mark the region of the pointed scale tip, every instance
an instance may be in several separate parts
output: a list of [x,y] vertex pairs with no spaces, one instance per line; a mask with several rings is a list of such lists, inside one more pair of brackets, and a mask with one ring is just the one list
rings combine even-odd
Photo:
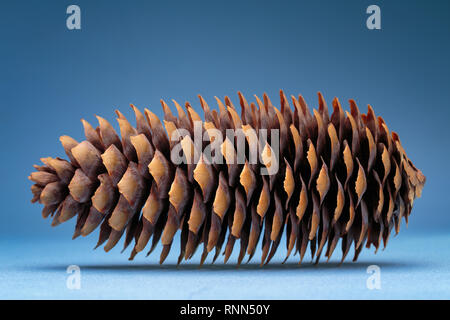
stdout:
[[80,236],[81,234],[81,230],[75,230],[75,231],[72,237],[72,240],[74,240]]

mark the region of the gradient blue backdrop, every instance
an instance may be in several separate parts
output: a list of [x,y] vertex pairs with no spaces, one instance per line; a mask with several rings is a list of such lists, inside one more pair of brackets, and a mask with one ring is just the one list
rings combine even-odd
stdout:
[[[131,102],[143,110],[145,106],[161,116],[159,98],[182,102],[189,100],[199,110],[197,94],[201,94],[213,105],[213,96],[230,96],[237,103],[237,90],[241,91],[250,99],[255,94],[266,92],[277,102],[279,89],[284,89],[287,94],[303,94],[311,106],[317,107],[316,91],[322,91],[329,104],[336,95],[347,109],[347,99],[354,98],[363,112],[370,103],[377,114],[384,117],[390,129],[399,133],[402,143],[413,162],[428,177],[422,198],[416,201],[407,233],[449,233],[450,217],[448,210],[449,184],[450,58],[450,1],[354,0],[334,1],[84,1],[0,1],[0,133],[2,138],[0,195],[2,202],[0,213],[0,240],[8,246],[15,241],[34,241],[47,238],[60,241],[70,238],[74,222],[51,229],[49,221],[42,221],[40,206],[30,204],[30,182],[27,177],[42,156],[65,156],[58,139],[63,133],[82,141],[83,131],[79,119],[84,118],[95,124],[95,113],[115,123],[114,109],[119,108],[132,121]],[[69,31],[66,27],[66,7],[71,4],[80,5],[82,15],[82,30]],[[382,30],[367,30],[365,9],[372,4],[380,5],[382,15]],[[95,236],[81,240],[93,245]]]

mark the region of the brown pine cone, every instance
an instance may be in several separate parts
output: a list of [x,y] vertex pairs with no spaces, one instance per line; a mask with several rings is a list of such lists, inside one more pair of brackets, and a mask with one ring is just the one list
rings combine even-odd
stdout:
[[333,112],[330,116],[323,96],[319,93],[319,107],[311,113],[302,96],[292,97],[293,111],[284,93],[280,91],[280,110],[274,107],[267,95],[250,105],[240,92],[241,117],[228,97],[223,102],[216,97],[220,112],[211,109],[200,95],[205,121],[186,103],[186,111],[174,100],[179,117],[174,116],[166,103],[161,100],[165,116],[164,126],[154,113],[145,108],[145,117],[133,104],[137,124],[135,129],[120,112],[116,111],[120,128],[121,139],[105,118],[97,117],[100,125],[95,129],[83,119],[86,140],[80,143],[67,136],[59,138],[70,161],[57,158],[42,158],[43,166],[35,166],[36,170],[28,177],[35,183],[31,188],[34,202],[43,203],[43,218],[51,215],[55,226],[77,215],[74,238],[88,235],[100,225],[100,233],[97,247],[106,242],[105,251],[111,250],[125,233],[124,250],[134,238],[135,243],[130,259],[146,247],[152,236],[149,254],[161,240],[163,246],[160,263],[167,257],[176,231],[181,230],[181,250],[178,261],[191,258],[199,245],[203,242],[202,264],[211,250],[215,249],[215,261],[225,242],[225,263],[232,252],[236,239],[240,239],[239,265],[247,252],[251,259],[262,235],[262,250],[261,264],[268,263],[274,255],[285,229],[288,257],[292,251],[299,252],[301,262],[309,243],[312,257],[318,261],[324,249],[329,260],[340,238],[344,260],[353,242],[355,246],[355,262],[363,246],[379,248],[382,239],[386,247],[392,228],[398,233],[402,217],[408,222],[414,199],[420,196],[426,178],[409,160],[395,132],[390,133],[383,119],[376,116],[370,105],[366,114],[361,114],[355,102],[350,99],[350,112],[344,112],[336,97],[333,101]]

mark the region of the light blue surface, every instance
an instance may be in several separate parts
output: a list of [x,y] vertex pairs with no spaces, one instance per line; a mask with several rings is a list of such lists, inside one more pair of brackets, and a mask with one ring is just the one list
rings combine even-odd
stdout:
[[[307,257],[300,268],[297,263],[299,256],[291,257],[285,265],[279,264],[286,251],[282,250],[270,264],[262,268],[257,264],[258,252],[252,264],[242,266],[238,270],[233,263],[237,260],[234,254],[229,263],[206,264],[202,269],[198,269],[199,254],[197,253],[192,262],[176,267],[178,248],[174,247],[164,265],[157,264],[159,249],[147,258],[139,254],[133,262],[126,261],[129,250],[121,256],[119,247],[107,254],[100,249],[92,250],[95,239],[23,241],[2,241],[0,245],[0,299],[213,299],[430,299],[450,299],[450,272],[449,235],[409,235],[407,230],[402,235],[392,238],[387,248],[374,255],[373,250],[363,252],[357,263],[347,262],[340,266],[335,262],[341,257],[338,248],[332,262],[312,265]],[[81,290],[69,290],[66,285],[67,277],[66,269],[70,265],[79,265],[81,272]],[[366,286],[368,265],[379,265],[381,272],[381,290],[369,290]]]

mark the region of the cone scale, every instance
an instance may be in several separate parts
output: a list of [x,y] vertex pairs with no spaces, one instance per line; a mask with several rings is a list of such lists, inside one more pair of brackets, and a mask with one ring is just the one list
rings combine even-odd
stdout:
[[[382,118],[376,117],[371,105],[363,115],[354,101],[350,99],[350,111],[344,111],[336,97],[332,103],[333,110],[331,115],[323,97],[319,92],[319,107],[311,112],[302,96],[292,97],[290,102],[280,90],[280,108],[275,108],[267,94],[251,103],[239,92],[240,114],[229,98],[216,99],[219,109],[213,111],[204,99],[199,96],[204,115],[204,121],[187,102],[184,108],[173,100],[178,116],[173,114],[168,104],[161,100],[164,113],[163,122],[147,108],[143,113],[132,105],[136,118],[136,127],[132,126],[122,113],[116,110],[120,136],[106,119],[97,116],[99,124],[96,128],[82,119],[86,140],[79,142],[65,135],[59,138],[69,159],[42,158],[43,165],[35,165],[35,170],[31,175],[33,200],[44,205],[42,212],[44,218],[52,216],[52,227],[76,217],[74,237],[86,236],[99,228],[98,247],[103,245],[106,252],[110,250],[124,237],[124,249],[133,243],[130,259],[143,250],[149,255],[161,241],[160,263],[164,262],[170,251],[176,233],[180,231],[180,249],[178,262],[192,258],[199,247],[202,265],[210,252],[214,262],[223,251],[225,263],[239,243],[238,265],[247,256],[249,261],[255,255],[257,244],[261,242],[261,265],[266,264],[273,258],[284,234],[286,239],[287,257],[298,252],[301,263],[308,248],[317,263],[322,255],[330,259],[340,240],[343,261],[354,245],[354,262],[363,248],[386,246],[392,231],[398,234],[402,218],[407,223],[415,198],[420,197],[425,181],[424,175],[415,167],[407,156],[396,133],[390,131]],[[240,135],[227,136],[229,130],[243,134],[243,148],[238,148]],[[195,136],[200,127],[200,141]],[[184,161],[174,161],[174,154]],[[267,137],[258,134],[266,130]]]

